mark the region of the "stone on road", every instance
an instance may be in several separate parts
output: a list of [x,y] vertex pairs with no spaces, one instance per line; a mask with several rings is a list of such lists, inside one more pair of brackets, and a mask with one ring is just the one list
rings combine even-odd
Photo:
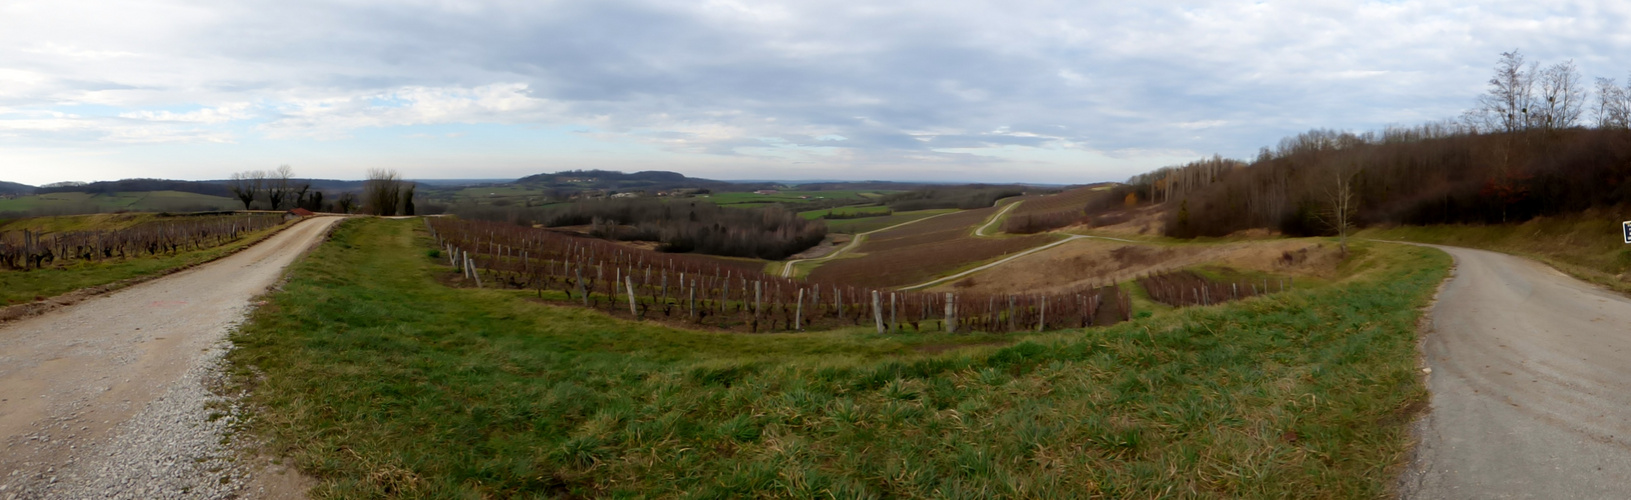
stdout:
[[1538,262],[1493,252],[1440,246],[1457,260],[1456,270],[1431,311],[1432,330],[1425,336],[1423,351],[1430,373],[1431,408],[1416,429],[1419,442],[1415,459],[1401,479],[1400,492],[1404,498],[1463,499],[1532,498],[1631,498],[1631,300],[1565,275]]
[[243,318],[253,298],[277,282],[286,266],[317,242],[339,218],[325,217],[302,221],[257,244],[222,259],[38,316],[0,325],[0,498],[203,498],[243,494],[229,491],[243,481],[213,462],[229,461],[219,443],[229,408],[209,408],[208,373],[222,355],[222,343],[231,327]]

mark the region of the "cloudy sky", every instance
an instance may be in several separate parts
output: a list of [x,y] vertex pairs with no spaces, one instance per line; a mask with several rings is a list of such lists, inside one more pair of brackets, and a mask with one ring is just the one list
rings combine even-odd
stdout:
[[1230,2],[938,1],[847,2],[795,1],[304,0],[168,1],[7,0],[0,3],[0,180],[36,184],[138,177],[221,179],[231,172],[290,164],[301,177],[360,178],[367,168],[392,167],[410,178],[505,178],[573,168],[661,169],[720,179],[859,179],[1075,182],[1109,180],[1214,153],[1244,158],[1287,135],[1317,127],[1359,131],[1453,117],[1473,104],[1501,51],[1519,48],[1534,62],[1573,59],[1586,77],[1626,77],[1631,61],[1631,10],[1629,2],[1295,1]]

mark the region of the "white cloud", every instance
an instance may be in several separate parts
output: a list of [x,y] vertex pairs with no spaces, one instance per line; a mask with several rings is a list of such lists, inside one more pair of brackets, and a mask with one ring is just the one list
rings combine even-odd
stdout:
[[234,103],[217,107],[201,109],[194,111],[182,113],[178,113],[167,111],[138,111],[121,113],[117,116],[132,119],[159,122],[176,122],[210,124],[216,124],[249,119],[255,116],[250,103]]
[[[1576,3],[1380,1],[993,2],[960,0],[867,2],[585,0],[529,1],[246,0],[242,2],[17,0],[0,3],[0,147],[96,148],[108,144],[191,144],[278,139],[282,148],[320,148],[356,158],[390,154],[393,144],[346,140],[360,130],[462,124],[588,129],[578,140],[681,165],[722,164],[764,177],[758,158],[809,157],[824,167],[886,165],[903,170],[920,161],[926,177],[948,164],[983,168],[1005,159],[1020,167],[1093,181],[1093,167],[1071,162],[1102,162],[1108,176],[1141,161],[1152,167],[1184,151],[1244,156],[1284,135],[1315,127],[1359,129],[1453,115],[1470,104],[1500,51],[1521,48],[1536,61],[1576,60],[1585,76],[1619,76],[1631,68],[1621,55],[1631,50],[1631,3],[1602,1]],[[527,143],[499,141],[493,158],[563,154]],[[620,169],[616,156],[599,166]]]

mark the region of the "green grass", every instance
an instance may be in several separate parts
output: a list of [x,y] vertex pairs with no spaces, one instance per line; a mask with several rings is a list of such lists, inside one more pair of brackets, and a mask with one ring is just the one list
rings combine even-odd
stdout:
[[1577,278],[1605,286],[1623,293],[1631,293],[1631,246],[1623,242],[1620,214],[1594,211],[1575,215],[1537,218],[1520,224],[1496,225],[1459,225],[1407,226],[1367,229],[1357,234],[1357,238],[1406,241],[1478,248],[1528,257],[1544,262]]
[[[230,244],[199,250],[181,252],[174,254],[88,262],[78,261],[70,265],[27,270],[0,270],[0,306],[23,303],[59,295],[80,289],[110,284],[125,280],[161,274],[171,270],[205,262],[221,257],[259,240],[284,226],[249,234]],[[101,215],[52,218],[55,224],[71,223],[69,229],[85,229],[86,220],[107,217],[125,218],[135,214]],[[33,219],[11,222],[7,226],[19,226]],[[144,214],[135,218],[150,218],[152,214]]]
[[[1340,284],[1216,306],[1172,311],[1109,328],[1033,335],[871,335],[858,330],[814,334],[746,335],[687,331],[612,319],[594,311],[537,303],[526,292],[443,288],[432,276],[445,270],[429,253],[417,221],[351,220],[291,272],[291,280],[233,337],[236,380],[249,387],[260,413],[254,424],[272,449],[319,479],[317,498],[649,497],[676,498],[811,497],[868,498],[1105,497],[1376,497],[1386,495],[1393,467],[1407,449],[1407,420],[1426,396],[1416,372],[1415,320],[1448,267],[1448,257],[1428,249],[1380,244],[1347,265],[1354,278]],[[973,345],[943,353],[940,344]]]
[[856,234],[885,228],[896,225],[937,215],[959,211],[955,209],[932,209],[926,210],[899,212],[886,216],[851,219],[825,220],[830,232],[849,234]]
[[773,203],[796,203],[823,200],[853,200],[860,202],[873,199],[894,191],[838,190],[806,191],[784,190],[776,194],[762,195],[751,192],[718,192],[698,196],[720,206],[735,205],[749,205]]
[[0,200],[0,212],[47,213],[51,214],[86,213],[117,211],[159,212],[168,211],[204,211],[242,208],[241,203],[231,198],[173,191],[155,191],[151,192],[124,192],[94,195],[81,192],[70,192],[23,196],[8,200]]
[[870,205],[865,206],[851,206],[807,211],[798,213],[800,216],[812,220],[821,218],[829,214],[838,215],[862,215],[883,216],[891,213],[890,209],[884,206]]

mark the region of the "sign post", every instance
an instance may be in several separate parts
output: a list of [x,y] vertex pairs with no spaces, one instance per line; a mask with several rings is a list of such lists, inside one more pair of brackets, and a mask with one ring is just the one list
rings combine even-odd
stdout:
[[1631,244],[1631,221],[1622,222],[1622,230],[1624,237],[1624,242],[1627,244]]

